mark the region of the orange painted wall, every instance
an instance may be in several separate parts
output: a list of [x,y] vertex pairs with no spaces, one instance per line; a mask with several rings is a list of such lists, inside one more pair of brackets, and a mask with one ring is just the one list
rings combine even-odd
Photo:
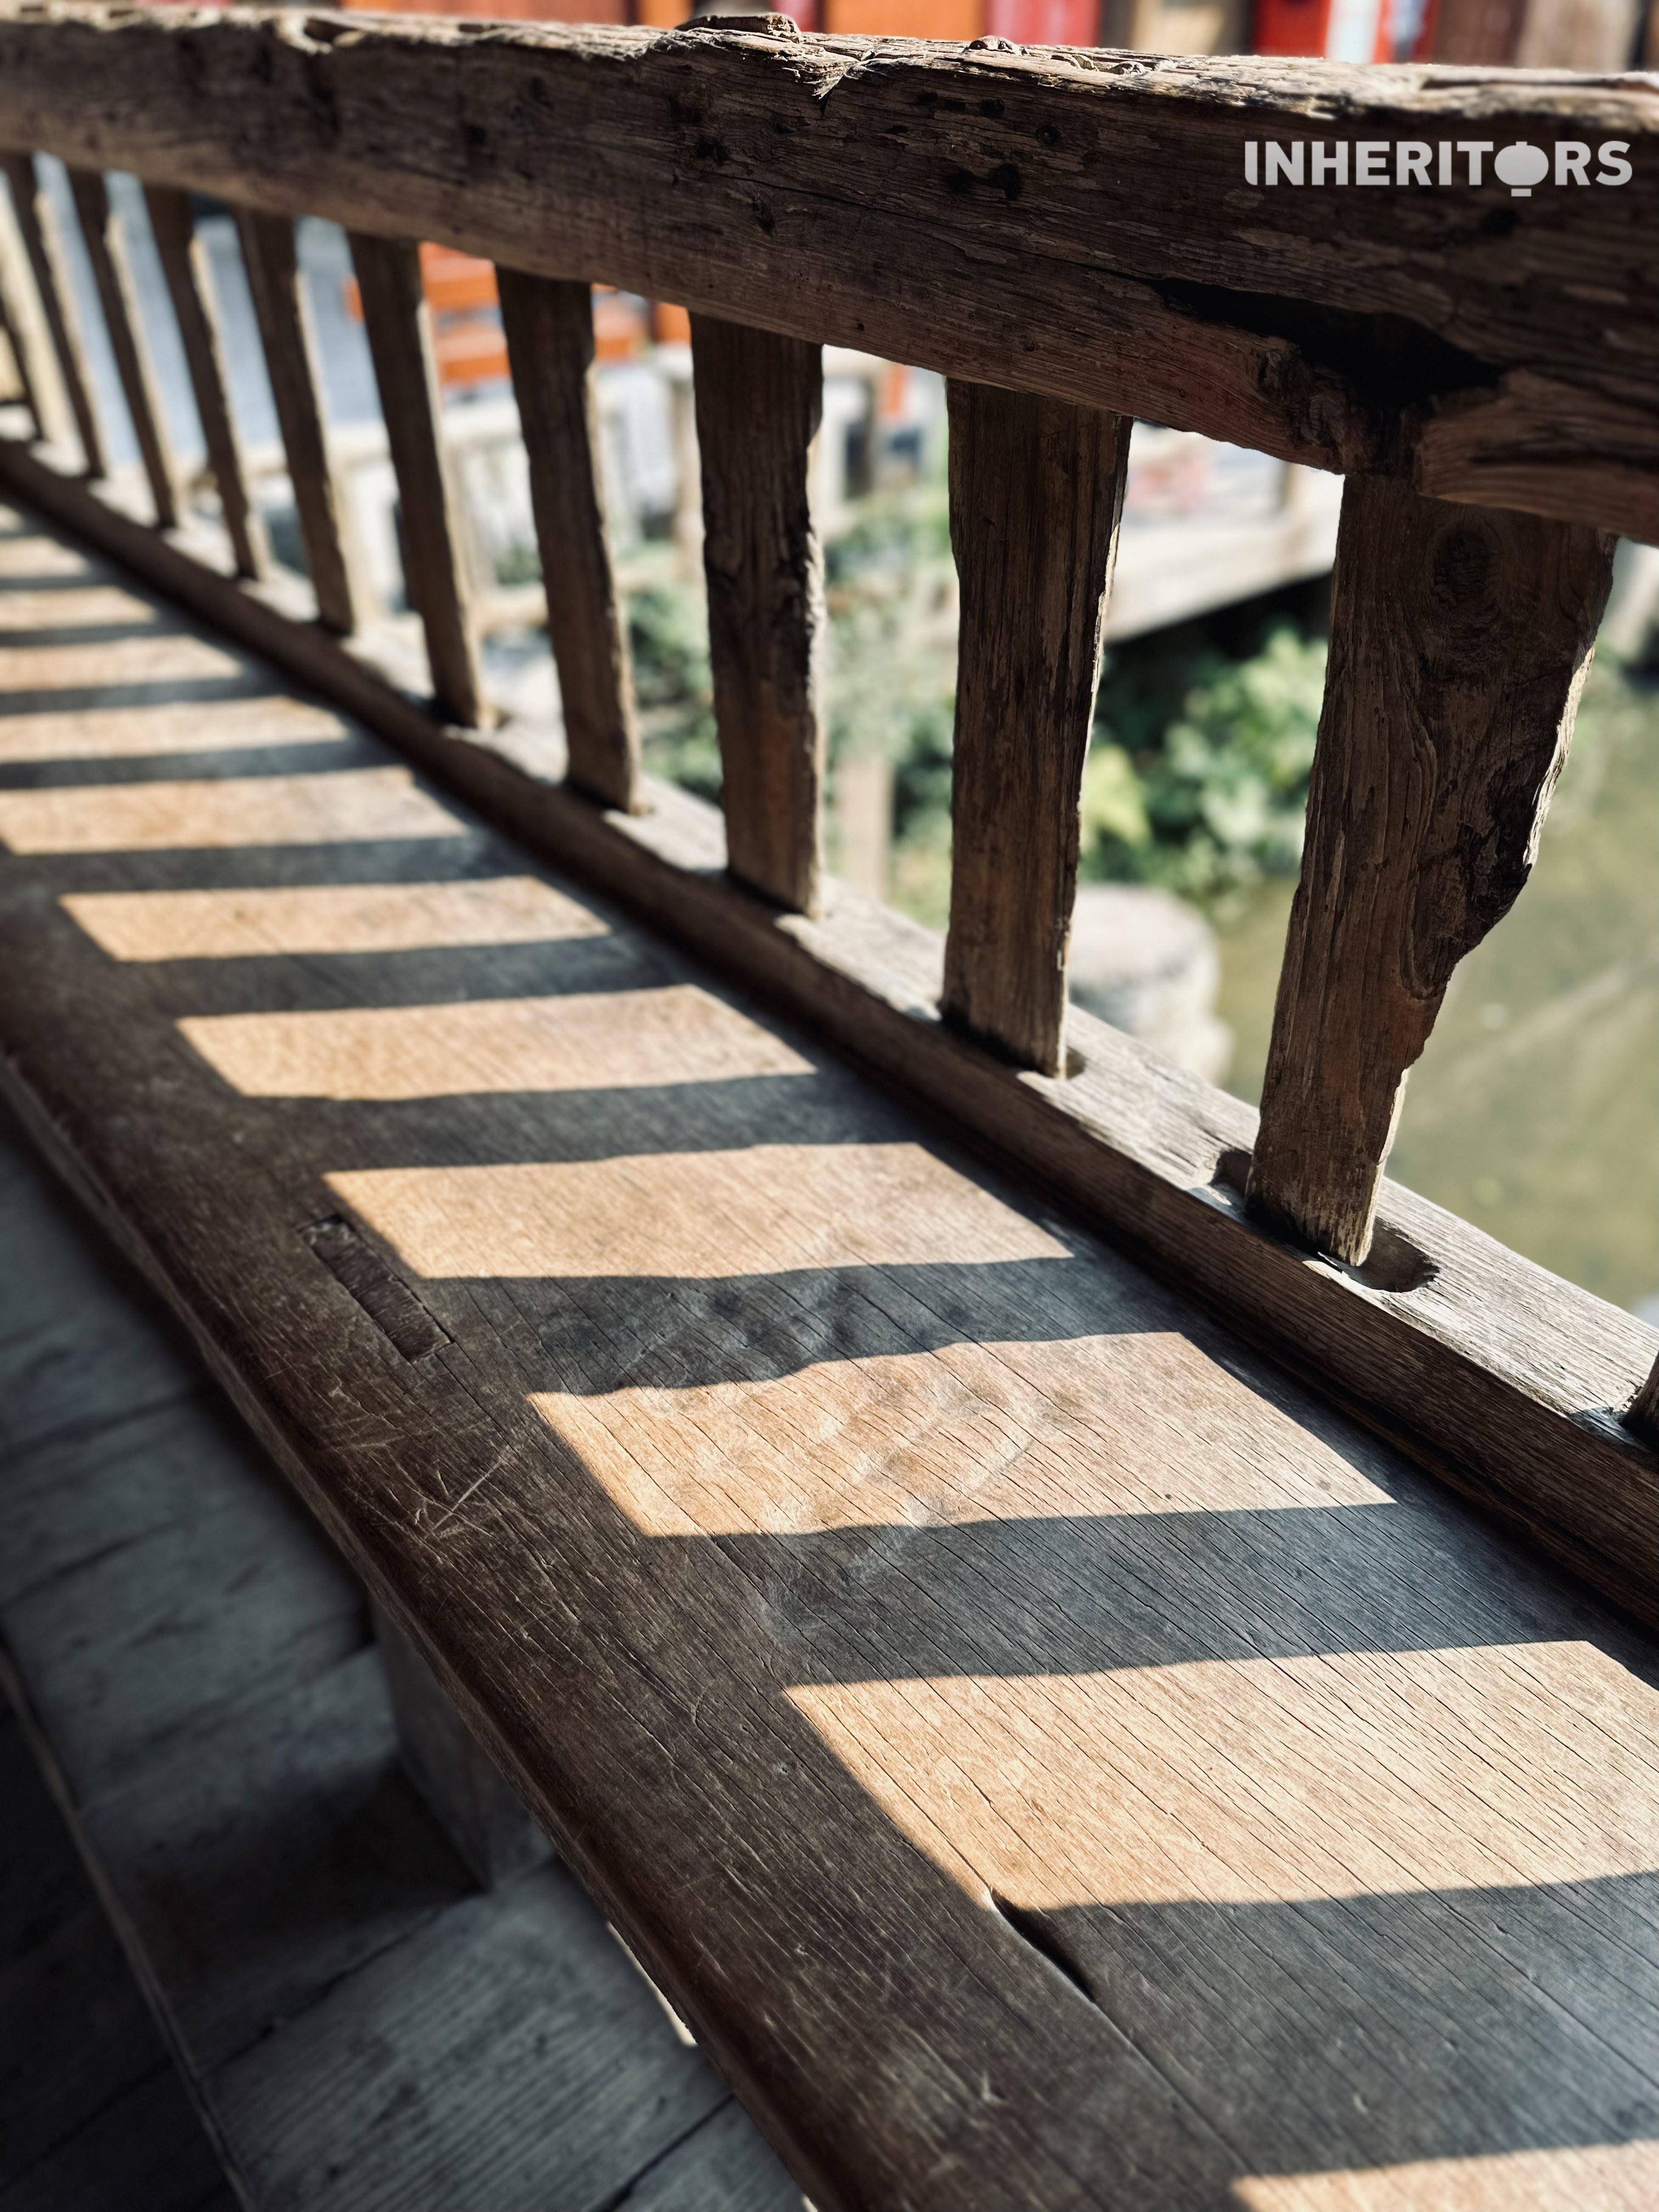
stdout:
[[984,29],[984,0],[824,0],[824,30],[833,33],[893,35],[965,41],[981,35]]

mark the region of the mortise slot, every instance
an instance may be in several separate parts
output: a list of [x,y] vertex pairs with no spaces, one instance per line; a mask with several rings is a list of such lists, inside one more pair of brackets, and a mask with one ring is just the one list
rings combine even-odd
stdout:
[[[1327,1264],[1368,1288],[1395,1295],[1404,1295],[1425,1287],[1439,1272],[1433,1260],[1401,1232],[1380,1218],[1375,1224],[1370,1251],[1363,1263],[1353,1267],[1322,1255]],[[1218,1158],[1211,1187],[1224,1190],[1243,1200],[1252,1156],[1247,1150],[1236,1147],[1224,1150]]]
[[991,1900],[997,1912],[1022,1940],[1038,1952],[1092,2004],[1099,2004],[1082,1970],[1056,1936],[1048,1919],[1042,1914],[1017,1906],[994,1891]]
[[336,1214],[313,1223],[301,1229],[301,1237],[406,1360],[416,1361],[453,1340],[408,1285],[343,1217]]

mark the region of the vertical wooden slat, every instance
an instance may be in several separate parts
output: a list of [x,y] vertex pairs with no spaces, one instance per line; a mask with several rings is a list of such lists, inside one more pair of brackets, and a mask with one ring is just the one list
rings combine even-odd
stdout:
[[400,501],[403,547],[409,596],[422,620],[435,698],[448,715],[467,727],[480,726],[485,710],[454,490],[441,445],[437,385],[416,244],[352,233],[349,240]]
[[290,218],[240,210],[236,213],[238,233],[258,321],[320,623],[337,631],[348,634],[356,626],[353,592],[342,543],[336,494],[326,452],[316,365],[298,265],[293,223]]
[[120,228],[109,201],[105,179],[98,171],[70,170],[70,185],[118,373],[131,416],[160,527],[173,528],[179,520],[177,478],[159,392],[145,340]]
[[1310,799],[1304,867],[1290,924],[1247,1199],[1256,1217],[1311,1248],[1356,1265],[1369,1253],[1378,1180],[1393,1137],[1406,1071],[1422,1052],[1455,965],[1509,910],[1531,869],[1547,802],[1562,765],[1608,584],[1613,541],[1590,527],[1423,498],[1398,480],[1350,477],[1345,492],[1336,562],[1330,656]]
[[218,331],[209,303],[204,256],[195,236],[188,193],[179,189],[146,185],[144,191],[153,233],[179,330],[206,447],[239,574],[252,577],[264,576],[269,565],[263,527],[248,493],[241,453],[230,408]]
[[21,316],[15,308],[4,270],[0,269],[0,335],[4,338],[16,371],[21,397],[33,424],[33,435],[39,440],[47,434],[42,409],[22,329]]
[[943,1008],[946,1017],[1021,1065],[1054,1074],[1063,1067],[1066,953],[1077,872],[1080,786],[1099,674],[1103,626],[1121,513],[1131,425],[1125,417],[953,380],[949,386],[951,529],[962,593],[952,788],[952,881]]
[[532,498],[545,586],[549,633],[556,664],[568,750],[568,777],[580,789],[614,807],[630,811],[636,805],[640,757],[630,665],[606,535],[592,372],[593,348],[591,297],[587,284],[545,279],[501,268],[496,270],[499,296],[529,471]]
[[50,214],[30,155],[13,153],[3,157],[18,223],[90,477],[100,477],[107,472],[103,442],[91,399],[91,383],[70,287],[58,280],[58,259]]
[[696,315],[691,316],[695,409],[701,454],[710,648],[730,871],[786,908],[811,913],[817,903],[820,864],[819,799],[824,742],[817,698],[817,649],[823,625],[822,562],[808,500],[808,450],[822,415],[822,354],[817,345]]

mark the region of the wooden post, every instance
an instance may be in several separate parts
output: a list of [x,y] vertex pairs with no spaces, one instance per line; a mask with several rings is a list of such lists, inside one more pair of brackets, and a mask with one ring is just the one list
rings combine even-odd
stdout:
[[21,397],[28,411],[37,441],[47,435],[41,404],[22,331],[21,314],[15,309],[4,270],[0,270],[0,337],[3,337],[15,369]]
[[327,457],[317,373],[291,219],[239,209],[237,227],[283,438],[320,623],[346,635],[356,627],[354,597],[341,539],[336,492]]
[[1531,869],[1547,805],[1563,763],[1610,577],[1613,540],[1589,526],[1423,498],[1395,479],[1350,477],[1345,490],[1335,572],[1331,650],[1309,805],[1305,856],[1290,926],[1247,1198],[1256,1217],[1309,1247],[1357,1265],[1369,1252],[1377,1187],[1395,1126],[1406,1071],[1422,1052],[1455,965],[1509,910]]
[[817,345],[694,314],[691,319],[696,420],[701,455],[710,647],[730,872],[786,908],[811,913],[817,904],[820,863],[819,800],[824,744],[817,694],[817,646],[823,624],[821,556],[808,506],[808,452],[822,412],[822,353]]
[[402,1764],[475,1879],[487,1890],[495,1888],[550,1859],[552,1849],[498,1769],[468,1729],[424,1656],[373,1598],[370,1610],[376,1644],[391,1698]]
[[136,434],[159,526],[171,529],[179,519],[176,474],[159,392],[144,337],[123,240],[100,172],[73,169],[68,173],[120,382]]
[[481,727],[487,720],[455,489],[441,447],[437,382],[416,243],[353,233],[349,240],[399,496],[408,596],[422,620],[435,700],[451,719],[466,727]]
[[585,283],[544,279],[499,267],[496,282],[529,469],[532,499],[544,580],[549,634],[556,659],[568,749],[568,780],[588,794],[627,812],[636,807],[640,757],[630,664],[607,539],[592,374],[593,348],[590,288]]
[[107,473],[104,448],[90,395],[91,381],[70,287],[58,280],[57,242],[52,233],[51,218],[30,155],[13,153],[3,157],[18,223],[83,452],[88,475],[97,479]]
[[1052,1074],[1062,1071],[1066,949],[1076,884],[1080,786],[1099,674],[1102,634],[1121,506],[1131,424],[1115,415],[953,380],[949,386],[951,527],[962,596],[952,793],[953,864],[943,1007],[946,1018],[1019,1064]]
[[257,579],[268,574],[269,560],[263,526],[249,495],[241,453],[229,403],[218,331],[210,305],[204,257],[194,234],[189,195],[180,189],[146,185],[145,199],[162,270],[176,316],[211,468],[239,574]]

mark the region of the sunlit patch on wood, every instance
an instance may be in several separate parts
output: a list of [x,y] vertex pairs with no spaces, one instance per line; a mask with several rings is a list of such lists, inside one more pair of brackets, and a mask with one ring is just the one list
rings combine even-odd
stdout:
[[367,1099],[407,1099],[480,1093],[613,1089],[811,1073],[811,1065],[775,1034],[697,986],[678,985],[653,989],[411,1006],[187,1018],[179,1026],[190,1042],[229,1085],[246,1095]]
[[670,1388],[627,1387],[601,1393],[545,1392],[531,1400],[638,1527],[653,1535],[793,1533],[881,1523],[965,1522],[1030,1516],[1185,1513],[1386,1504],[1389,1495],[1269,1401],[1222,1370],[1185,1334],[1141,1330],[1043,1341],[949,1343],[938,1350],[816,1362],[782,1376]]
[[132,590],[117,584],[90,582],[82,587],[40,591],[23,587],[7,591],[0,599],[0,648],[9,647],[12,634],[39,629],[64,630],[117,624],[153,626],[160,620],[155,605]]
[[1346,2171],[1253,2177],[1234,2184],[1234,2193],[1243,2212],[1649,2212],[1659,2200],[1659,2142],[1645,2139],[1619,2143],[1571,2145]]
[[531,876],[417,884],[362,884],[69,895],[60,903],[104,951],[120,961],[140,961],[302,954],[365,954],[457,946],[519,944],[584,938],[608,934],[608,925],[578,900]]
[[95,662],[89,660],[89,645],[78,641],[21,646],[9,645],[0,634],[0,696],[83,690],[89,683],[103,688],[133,683],[173,683],[247,678],[250,686],[267,680],[244,656],[191,633],[161,629],[157,634],[104,640],[95,647]]
[[1553,1643],[1192,1662],[1073,1675],[965,1676],[796,1687],[787,1694],[907,1837],[972,1889],[990,1891],[1029,1911],[1093,1905],[1244,1905],[1579,1881],[1659,1871],[1659,1694],[1588,1643]]
[[139,705],[88,708],[78,710],[0,714],[0,766],[53,761],[131,758],[338,742],[349,735],[350,726],[340,713],[281,694],[258,696],[205,702],[160,701]]
[[0,842],[19,854],[155,849],[191,849],[465,836],[466,826],[416,787],[408,769],[387,768],[324,775],[79,787],[0,793]]
[[568,1164],[374,1170],[330,1174],[328,1185],[418,1273],[429,1277],[646,1277],[720,1279],[806,1269],[1070,1258],[1066,1245],[915,1143],[817,1146],[782,1144],[700,1153],[669,1152]]

